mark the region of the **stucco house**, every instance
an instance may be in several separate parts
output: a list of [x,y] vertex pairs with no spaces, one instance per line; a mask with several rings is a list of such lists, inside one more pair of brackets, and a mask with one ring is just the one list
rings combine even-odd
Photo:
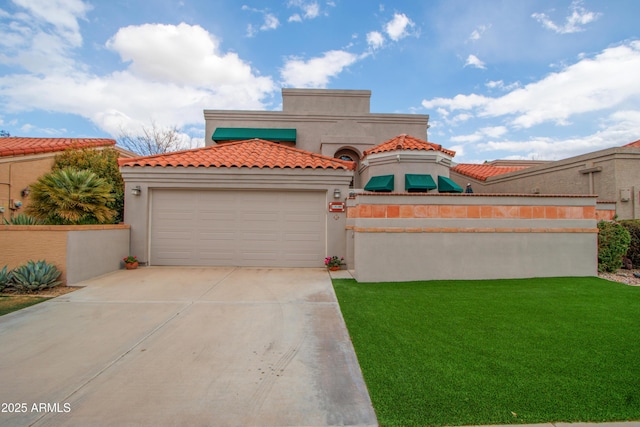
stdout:
[[475,193],[557,194],[587,195],[596,193],[598,203],[602,210],[612,213],[603,215],[601,219],[611,219],[614,213],[620,219],[640,219],[640,140],[622,146],[597,151],[557,161],[546,162],[526,161],[498,161],[482,164],[458,164],[450,170],[451,178],[461,186],[471,183]]
[[[283,89],[283,111],[205,111],[207,141],[205,147],[166,154],[118,160],[125,183],[125,222],[131,226],[131,252],[145,265],[207,265],[273,267],[322,267],[324,256],[344,256],[346,265],[358,280],[413,280],[435,278],[484,278],[559,275],[593,275],[596,271],[595,197],[492,196],[464,195],[462,187],[449,177],[455,152],[426,140],[428,121],[427,115],[373,114],[369,111],[370,91]],[[461,258],[466,260],[466,268],[458,268]]]
[[0,217],[8,218],[11,211],[18,213],[29,204],[29,186],[41,176],[50,171],[56,155],[70,148],[93,148],[100,149],[108,147],[116,148],[121,156],[130,156],[134,154],[117,148],[115,140],[103,138],[40,138],[18,137],[0,137]]

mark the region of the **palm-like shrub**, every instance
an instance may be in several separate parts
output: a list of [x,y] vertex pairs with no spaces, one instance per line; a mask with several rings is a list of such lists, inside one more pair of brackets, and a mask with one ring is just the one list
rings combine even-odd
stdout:
[[33,292],[54,287],[63,282],[57,280],[61,273],[53,264],[49,264],[43,260],[38,262],[29,261],[24,265],[19,266],[12,271],[12,284],[17,290],[25,292]]
[[111,192],[111,187],[107,182],[88,170],[77,170],[69,168],[54,171],[39,178],[37,182],[31,186],[31,204],[26,208],[26,213],[52,224],[86,224],[109,223],[117,213],[107,205],[115,199]]

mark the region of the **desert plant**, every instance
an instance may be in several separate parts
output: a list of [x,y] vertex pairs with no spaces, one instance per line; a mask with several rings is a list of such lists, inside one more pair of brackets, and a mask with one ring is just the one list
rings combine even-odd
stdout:
[[77,170],[90,170],[105,181],[112,186],[112,193],[114,200],[106,204],[110,208],[118,212],[113,219],[114,224],[123,221],[124,201],[124,182],[121,175],[117,161],[119,156],[118,152],[114,149],[109,147],[104,149],[86,148],[81,149],[72,147],[57,155],[52,169],[53,171],[68,168],[73,168]]
[[614,272],[622,267],[622,258],[627,252],[631,239],[630,232],[618,222],[606,221],[599,221],[598,226],[599,231],[598,238],[598,270],[602,272]]
[[1,271],[0,269],[0,291],[4,290],[10,283],[11,281],[12,275],[12,271],[7,269],[9,268],[5,265]]
[[48,264],[44,259],[36,262],[30,260],[25,264],[14,269],[12,273],[12,284],[18,291],[31,292],[51,288],[63,283],[57,280],[62,273],[52,264]]
[[14,216],[8,221],[4,218],[3,218],[5,225],[40,225],[44,224],[44,222],[31,216],[21,213]]
[[640,220],[625,220],[620,222],[625,228],[629,231],[631,239],[628,251],[627,250],[626,256],[631,262],[633,267],[640,268]]
[[26,208],[26,213],[52,224],[83,224],[110,223],[117,213],[106,205],[115,199],[111,193],[111,186],[105,181],[89,170],[76,170],[71,167],[54,171],[39,178],[36,183],[31,185],[31,204]]

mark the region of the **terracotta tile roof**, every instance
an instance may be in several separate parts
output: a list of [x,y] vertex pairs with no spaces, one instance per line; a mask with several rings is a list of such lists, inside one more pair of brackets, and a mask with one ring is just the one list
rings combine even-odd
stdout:
[[195,149],[150,156],[125,159],[119,159],[119,166],[186,167],[237,167],[260,168],[283,168],[344,169],[351,170],[355,168],[355,163],[341,160],[259,139],[247,140],[227,143]]
[[372,148],[364,151],[364,155],[400,150],[413,150],[436,151],[441,151],[451,156],[455,156],[455,151],[449,150],[444,148],[440,145],[425,141],[405,134],[401,134]]
[[628,144],[625,144],[624,147],[639,147],[640,149],[640,140],[639,140],[632,142]]
[[0,137],[0,157],[7,156],[37,154],[63,151],[68,148],[73,147],[86,148],[93,147],[116,146],[116,141],[112,139],[100,138],[41,138],[19,137]]
[[532,166],[498,166],[487,164],[459,164],[450,170],[452,171],[478,180],[485,181],[488,177],[505,174],[507,173],[525,169]]

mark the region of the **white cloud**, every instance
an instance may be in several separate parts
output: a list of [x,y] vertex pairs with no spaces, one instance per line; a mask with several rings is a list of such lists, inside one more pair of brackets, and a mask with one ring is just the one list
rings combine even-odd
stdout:
[[384,42],[384,37],[380,32],[376,31],[372,31],[368,33],[367,34],[366,38],[369,46],[374,49],[377,49],[383,46]]
[[426,108],[444,107],[450,111],[459,110],[471,110],[477,117],[511,117],[510,124],[515,127],[526,128],[548,122],[564,125],[575,115],[615,108],[632,99],[640,100],[640,81],[630,70],[640,69],[640,41],[634,41],[615,47],[607,48],[593,58],[586,58],[557,72],[550,74],[538,81],[513,90],[503,96],[494,98],[476,94],[466,95],[457,95],[453,98],[436,98],[432,100],[424,100],[421,104]]
[[481,25],[477,27],[477,28],[473,30],[469,37],[470,42],[471,41],[478,41],[482,36],[491,26]]
[[574,0],[570,6],[571,14],[565,18],[565,24],[556,24],[544,13],[534,13],[530,16],[539,22],[546,28],[551,30],[559,34],[569,34],[584,31],[583,26],[588,24],[598,19],[601,15],[600,13],[592,12],[585,9],[582,5],[582,0]]
[[505,84],[503,80],[498,80],[496,81],[490,81],[485,84],[486,87],[490,89],[498,89],[508,91],[515,89],[521,86],[519,82],[515,82],[510,84]]
[[0,100],[8,113],[38,110],[75,114],[90,120],[100,128],[114,136],[123,128],[130,129],[155,120],[160,124],[174,125],[201,124],[204,108],[235,109],[264,109],[262,101],[277,89],[270,77],[262,77],[236,54],[222,52],[217,38],[200,27],[182,23],[178,25],[149,24],[122,28],[107,42],[107,47],[119,54],[127,67],[107,75],[98,75],[87,73],[81,63],[72,70],[61,70],[49,65],[67,61],[66,51],[52,51],[42,66],[43,72],[7,74],[0,77]]
[[241,9],[247,11],[249,11],[261,14],[263,18],[263,23],[258,27],[252,24],[247,24],[247,37],[252,37],[260,31],[264,31],[273,30],[277,29],[280,25],[279,19],[272,13],[262,9],[253,8],[246,5],[243,5]]
[[339,74],[345,68],[355,63],[358,59],[357,55],[345,51],[337,50],[333,50],[324,53],[322,56],[310,59],[305,61],[296,57],[289,58],[281,70],[281,76],[286,85],[296,87],[312,87],[321,88],[327,86],[330,78]]
[[507,128],[503,126],[496,126],[492,127],[488,127],[482,128],[472,134],[466,135],[460,135],[449,138],[451,142],[463,142],[467,143],[471,142],[475,142],[489,138],[498,138],[504,135],[508,132]]
[[392,41],[397,41],[401,39],[410,35],[409,29],[416,25],[404,14],[400,13],[394,13],[394,18],[384,26],[384,30],[389,37]]
[[469,66],[476,68],[482,69],[486,69],[485,63],[482,61],[476,56],[472,54],[470,54],[467,58],[467,59],[464,66],[466,67]]
[[12,15],[3,11],[3,19],[10,20],[8,24],[0,26],[0,46],[4,47],[0,53],[0,64],[17,65],[31,72],[46,72],[55,69],[67,71],[75,69],[79,66],[74,61],[70,51],[83,45],[78,20],[86,18],[86,14],[92,7],[79,0],[15,0],[14,3],[27,11]]
[[[295,0],[291,0],[287,3],[289,7],[294,7],[300,9],[302,14],[296,13],[289,17],[289,22],[300,22],[304,19],[313,19],[317,18],[320,14],[320,8],[319,4],[315,1]],[[330,6],[335,6],[332,4],[327,4]]]

